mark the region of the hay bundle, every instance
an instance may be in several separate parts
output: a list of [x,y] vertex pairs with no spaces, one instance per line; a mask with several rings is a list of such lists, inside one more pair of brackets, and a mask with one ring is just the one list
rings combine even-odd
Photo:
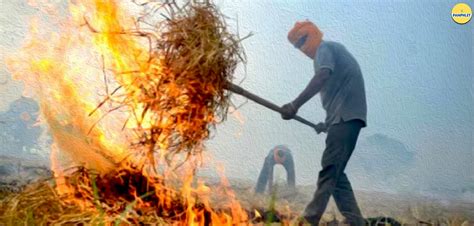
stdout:
[[[210,129],[219,122],[225,119],[230,102],[229,93],[224,89],[232,79],[234,71],[238,63],[245,60],[240,43],[241,39],[228,31],[223,16],[209,0],[185,3],[182,7],[173,1],[162,2],[153,12],[161,12],[165,19],[154,26],[154,31],[160,38],[156,39],[155,47],[151,50],[145,75],[137,76],[134,86],[139,88],[129,92],[125,102],[133,107],[140,106],[139,111],[135,111],[135,117],[140,124],[136,129],[140,139],[137,146],[147,151],[148,156],[152,158],[154,151],[162,151],[169,161],[177,153],[186,153],[191,155],[201,151],[201,144],[209,135]],[[141,35],[145,33],[138,30]]]

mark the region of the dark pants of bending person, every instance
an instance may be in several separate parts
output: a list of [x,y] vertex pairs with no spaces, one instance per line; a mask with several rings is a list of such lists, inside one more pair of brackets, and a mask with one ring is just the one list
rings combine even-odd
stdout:
[[274,165],[279,164],[283,165],[287,173],[287,184],[290,189],[295,189],[295,170],[293,158],[290,150],[286,146],[282,145],[277,145],[271,150],[265,159],[263,167],[259,175],[255,191],[257,193],[263,193],[267,185],[270,193],[273,192],[273,177]]
[[358,206],[350,183],[344,171],[348,161],[355,147],[359,133],[364,124],[361,120],[351,120],[333,125],[329,128],[326,140],[326,146],[322,158],[322,169],[319,173],[317,184],[317,188],[311,201],[306,207],[304,215],[305,219],[312,225],[318,225],[319,221],[325,210],[331,195],[332,195],[339,210],[350,225],[366,225]]

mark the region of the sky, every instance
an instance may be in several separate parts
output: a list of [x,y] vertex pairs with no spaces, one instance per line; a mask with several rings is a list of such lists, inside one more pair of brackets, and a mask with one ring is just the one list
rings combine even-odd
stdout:
[[[473,52],[473,20],[465,25],[454,24],[450,14],[455,1],[292,1],[254,1],[220,0],[215,2],[227,17],[230,29],[243,37],[250,33],[251,37],[242,42],[247,58],[247,63],[240,65],[235,74],[236,82],[246,89],[279,105],[284,104],[292,100],[303,90],[313,73],[311,60],[294,48],[286,39],[287,33],[296,21],[310,19],[324,32],[324,39],[340,42],[353,54],[360,64],[365,81],[368,109],[368,127],[362,130],[357,147],[347,169],[347,173],[355,189],[401,192],[427,192],[436,191],[438,195],[468,190],[474,191],[473,116],[474,59]],[[292,150],[295,159],[297,184],[315,184],[326,135],[318,135],[310,128],[295,121],[285,121],[276,113],[235,95],[233,101],[238,110],[232,112],[224,123],[218,125],[206,145],[216,160],[224,164],[227,176],[256,180],[265,157],[271,148],[284,143]],[[4,58],[19,48],[27,27],[27,17],[36,12],[21,2],[2,0],[0,19],[0,110],[6,112],[12,102],[20,97],[22,90],[21,84],[11,80],[10,75],[3,62]],[[298,114],[315,123],[324,120],[325,115],[317,95],[302,107]],[[277,169],[277,178],[286,179],[282,167]],[[466,1],[473,7],[473,1]]]

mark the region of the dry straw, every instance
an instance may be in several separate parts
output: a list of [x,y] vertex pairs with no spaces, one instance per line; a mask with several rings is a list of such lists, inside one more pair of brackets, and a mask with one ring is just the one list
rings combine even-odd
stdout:
[[137,87],[125,95],[122,104],[133,107],[140,106],[140,111],[135,111],[133,116],[139,125],[134,129],[139,138],[136,147],[141,150],[145,150],[153,162],[154,153],[159,152],[170,162],[174,155],[184,153],[188,156],[201,152],[203,142],[209,137],[211,129],[218,123],[225,120],[230,102],[230,93],[225,89],[228,83],[232,81],[234,71],[239,63],[245,61],[240,38],[229,31],[224,17],[211,1],[193,1],[180,5],[173,1],[167,1],[155,5],[155,9],[149,12],[161,15],[164,19],[153,25],[153,31],[145,30],[139,30],[129,34],[145,36],[152,40],[146,73],[142,73],[136,77],[132,86]]

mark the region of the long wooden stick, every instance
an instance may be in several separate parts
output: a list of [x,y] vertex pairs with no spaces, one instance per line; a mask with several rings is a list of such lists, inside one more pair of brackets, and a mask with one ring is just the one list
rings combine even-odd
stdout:
[[[245,97],[259,104],[277,112],[282,113],[282,111],[281,107],[273,103],[254,94],[250,92],[239,86],[229,82],[226,88],[230,91]],[[291,119],[294,119],[317,130],[319,134],[321,129],[320,127],[313,123],[297,115],[296,115]]]

